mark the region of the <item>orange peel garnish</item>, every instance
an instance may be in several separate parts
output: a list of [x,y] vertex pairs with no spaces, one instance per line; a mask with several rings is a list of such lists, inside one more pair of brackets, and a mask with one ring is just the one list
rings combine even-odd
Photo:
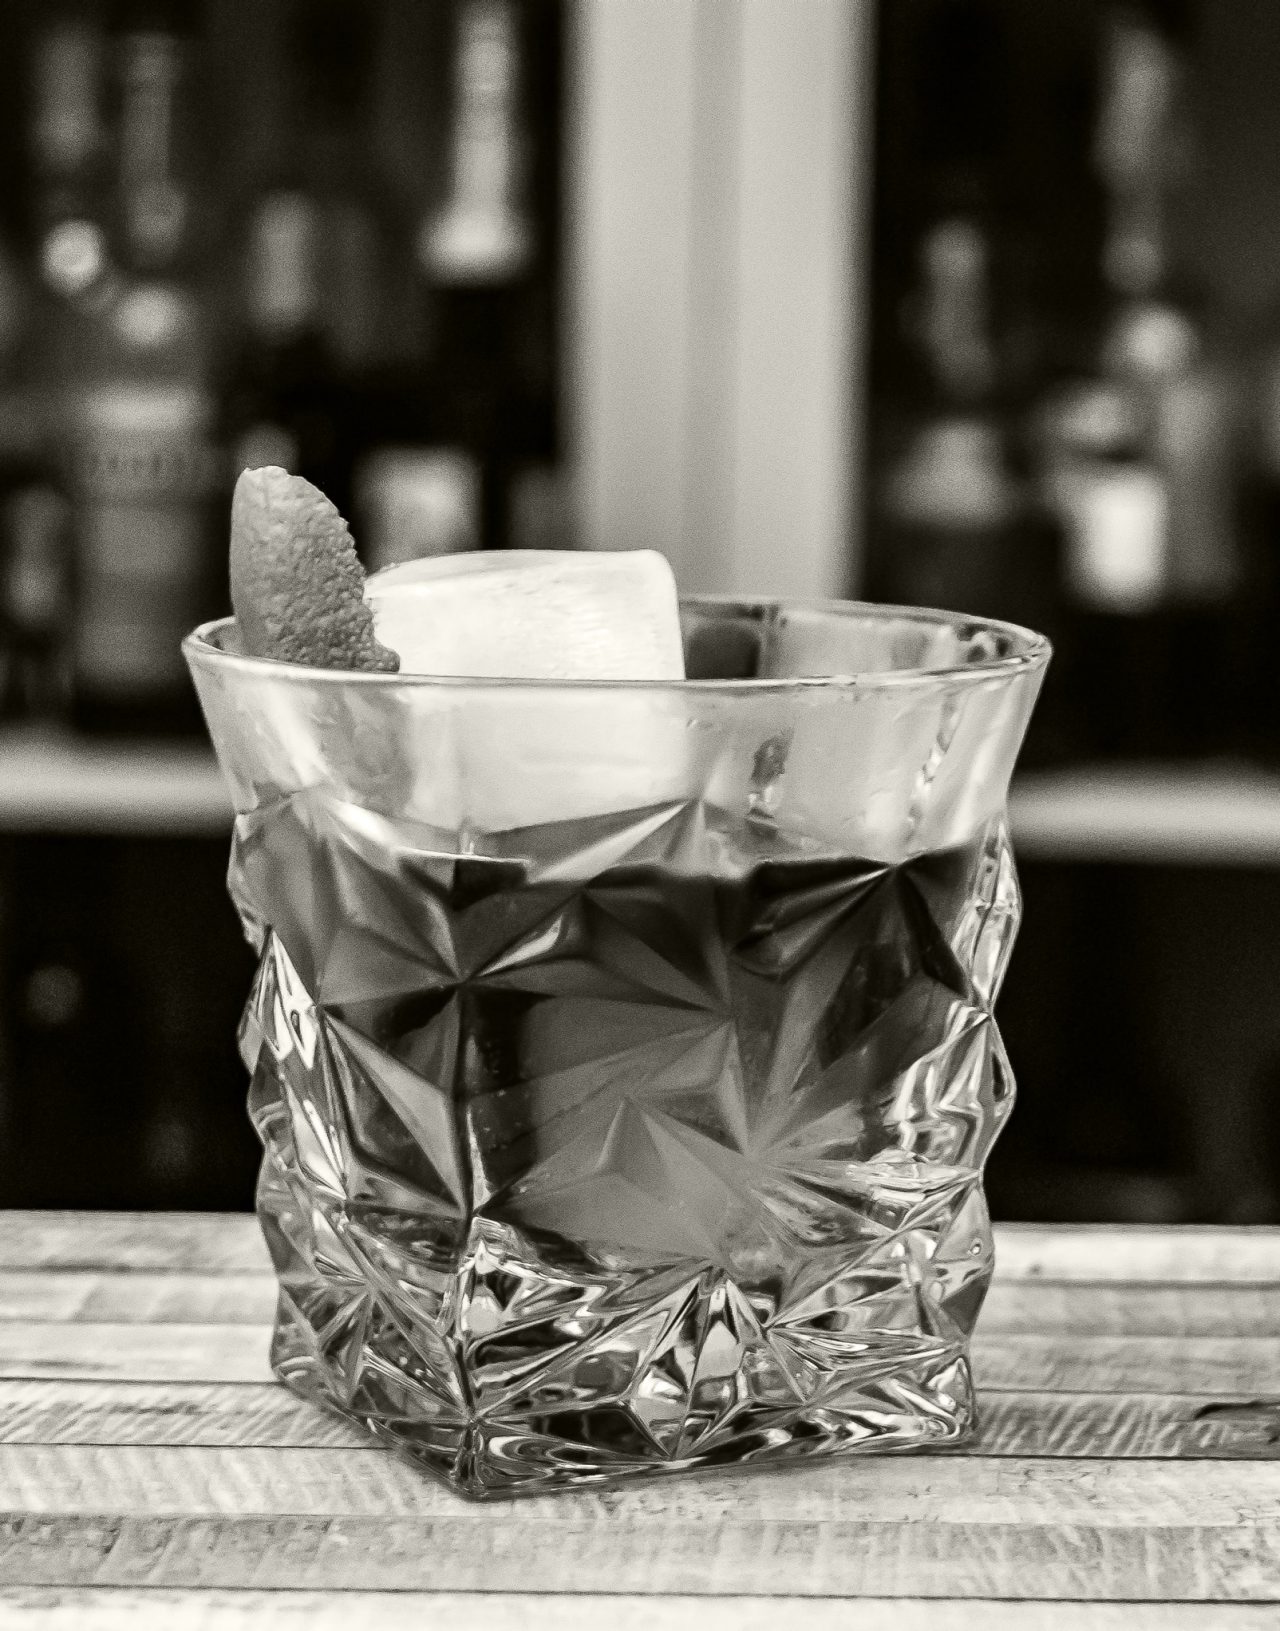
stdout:
[[249,654],[323,668],[394,672],[399,669],[399,655],[376,640],[372,612],[364,598],[365,579],[346,521],[326,495],[309,482],[276,466],[242,471],[235,488],[231,514],[230,579],[231,599],[244,649]]

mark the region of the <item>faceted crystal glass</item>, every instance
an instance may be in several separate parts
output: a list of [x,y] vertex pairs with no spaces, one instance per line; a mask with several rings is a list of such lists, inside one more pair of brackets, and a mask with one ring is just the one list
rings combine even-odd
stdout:
[[682,605],[689,678],[684,684],[466,681],[314,670],[240,655],[231,621],[197,630],[184,647],[237,812],[229,889],[261,961],[241,1027],[252,1117],[265,1149],[257,1205],[280,1285],[271,1363],[289,1388],[366,1426],[466,1495],[484,1497],[691,1469],[958,1442],[975,1424],[968,1345],[993,1267],[981,1168],[1013,1101],[1013,1081],[992,1014],[1021,909],[1004,813],[1009,778],[1049,653],[1028,631],[946,615],[860,606],[700,600]]

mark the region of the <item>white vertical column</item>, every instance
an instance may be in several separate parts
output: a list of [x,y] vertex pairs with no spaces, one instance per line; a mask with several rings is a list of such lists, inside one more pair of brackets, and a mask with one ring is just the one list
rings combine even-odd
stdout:
[[687,465],[684,499],[684,548],[676,571],[681,587],[688,592],[718,592],[741,586],[736,579],[735,493],[738,453],[738,424],[732,408],[738,389],[737,327],[741,272],[736,247],[740,232],[743,8],[737,0],[692,0],[698,15],[694,42],[696,99],[690,167],[693,214],[690,247],[690,348],[685,413]]
[[863,111],[868,6],[843,0],[738,0],[742,21],[739,221],[735,247],[738,272],[734,399],[733,560],[730,588],[796,596],[842,595],[851,581],[854,515],[852,481],[858,444],[854,381],[861,378],[860,330],[855,303],[861,295],[862,177],[870,126]]
[[870,0],[578,0],[572,14],[567,271],[568,427],[583,543],[596,548],[661,547],[685,589],[819,596],[845,592],[854,574],[856,505],[852,479],[860,463],[861,304],[870,126]]
[[577,516],[583,543],[596,549],[662,548],[679,572],[684,563],[688,372],[691,348],[690,311],[691,161],[695,107],[695,0],[578,0],[569,10],[566,224],[566,407]]

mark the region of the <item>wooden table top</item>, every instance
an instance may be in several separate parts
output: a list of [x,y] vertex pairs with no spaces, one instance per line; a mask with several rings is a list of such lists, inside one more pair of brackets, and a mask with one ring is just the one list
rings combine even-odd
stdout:
[[737,1472],[479,1506],[464,1502],[346,1425],[295,1399],[270,1379],[266,1356],[274,1289],[255,1219],[245,1216],[0,1213],[0,1627],[359,1628],[687,1628],[928,1629],[1280,1627],[1280,1230],[1000,1227],[998,1270],[974,1349],[984,1426],[967,1451],[835,1461],[766,1474]]

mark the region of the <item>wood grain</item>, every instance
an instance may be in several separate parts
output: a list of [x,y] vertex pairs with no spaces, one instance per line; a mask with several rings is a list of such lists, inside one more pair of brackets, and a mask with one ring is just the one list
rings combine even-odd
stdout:
[[[996,1229],[998,1275],[1003,1279],[1126,1281],[1181,1284],[1223,1283],[1280,1285],[1280,1229],[997,1224]],[[267,1270],[267,1256],[256,1220],[251,1214],[14,1212],[0,1213],[0,1269],[22,1268],[251,1274]]]
[[258,1221],[252,1214],[183,1213],[70,1212],[52,1211],[0,1212],[0,1268],[59,1270],[151,1270],[169,1273],[259,1273],[270,1268]]
[[858,1627],[1011,1628],[1280,1625],[1280,1231],[1000,1228],[999,1271],[974,1344],[983,1420],[976,1445],[951,1453],[822,1462],[777,1473],[732,1472],[484,1506],[469,1505],[347,1424],[296,1399],[271,1380],[266,1358],[275,1287],[253,1217],[88,1215],[0,1215],[0,1626],[267,1625],[367,1625],[595,1626],[758,1627],[778,1625],[779,1597],[807,1597],[806,1626],[847,1626],[854,1595]]
[[[1280,1339],[1280,1288],[1223,1284],[1158,1286],[1117,1282],[1100,1284],[1009,1280],[995,1283],[982,1310],[980,1325],[984,1334],[1053,1334],[1201,1336],[1270,1336]],[[179,1274],[142,1270],[125,1272],[0,1270],[0,1321],[122,1323],[269,1324],[275,1311],[275,1280],[269,1273]]]
[[[456,1631],[599,1631],[604,1625],[618,1631],[774,1631],[786,1631],[786,1610],[773,1598],[557,1594],[504,1596],[493,1593],[256,1591],[176,1591],[99,1588],[90,1590],[0,1588],[0,1625],[26,1631],[163,1631],[178,1624],[190,1631],[257,1631],[261,1628],[305,1627],[307,1631],[425,1631],[430,1626]],[[1088,1604],[929,1599],[860,1599],[855,1610],[837,1599],[812,1598],[804,1605],[803,1626],[813,1631],[1087,1631],[1206,1631],[1206,1609],[1203,1603]],[[1214,1605],[1212,1625],[1226,1631],[1275,1631],[1277,1616],[1274,1607],[1241,1603]]]
[[268,1325],[275,1314],[276,1284],[269,1274],[182,1274],[141,1271],[122,1273],[70,1271],[0,1270],[0,1321],[17,1320],[157,1324],[175,1323]]
[[1186,1337],[1269,1336],[1280,1340],[1280,1286],[1189,1284],[1163,1286],[1140,1283],[1070,1283],[996,1279],[979,1317],[979,1327],[985,1334],[1001,1333],[1130,1336],[1142,1335]]
[[26,1514],[0,1517],[0,1580],[11,1586],[129,1586],[349,1590],[376,1581],[383,1590],[536,1592],[563,1591],[568,1579],[579,1592],[814,1597],[958,1597],[1106,1601],[1272,1601],[1280,1599],[1280,1524],[1205,1525],[1195,1522],[1134,1527],[1090,1521],[951,1523],[935,1519],[922,1500],[914,1523],[840,1517],[823,1523],[776,1519],[690,1523],[684,1515],[636,1524],[629,1500],[611,1505],[602,1499],[597,1522],[568,1522],[554,1498],[540,1504],[561,1521],[537,1522],[526,1503],[475,1509],[457,1502],[438,1516],[362,1518],[279,1514],[214,1515]]
[[1207,1394],[1233,1393],[1268,1394],[1280,1389],[1280,1342],[1270,1337],[1120,1337],[1064,1334],[1052,1336],[985,1335],[980,1321],[973,1349],[974,1371],[981,1388],[1129,1393],[1147,1391]]
[[[597,1525],[620,1513],[637,1529],[655,1523],[813,1525],[862,1520],[907,1526],[923,1522],[970,1528],[1020,1522],[1032,1527],[1084,1523],[1130,1531],[1167,1526],[1274,1526],[1280,1542],[1280,1462],[917,1457],[830,1458],[765,1479],[753,1471],[724,1470],[700,1479],[659,1478],[605,1495],[588,1487],[507,1506],[512,1522],[546,1530]],[[32,1514],[207,1515],[247,1516],[264,1512],[323,1517],[465,1518],[487,1532],[494,1522],[484,1506],[468,1505],[403,1459],[368,1448],[14,1445],[0,1457],[0,1510]]]
[[1280,1284],[1280,1228],[1225,1228],[1182,1226],[1143,1227],[1126,1225],[1049,1226],[1006,1224],[996,1226],[997,1275],[1006,1279],[1024,1279],[1149,1282],[1163,1284],[1202,1284],[1208,1282]]
[[14,1321],[0,1324],[0,1378],[40,1378],[259,1382],[270,1380],[267,1328],[241,1325],[147,1325],[104,1323],[45,1323]]
[[959,1455],[1059,1456],[1081,1458],[1280,1459],[1280,1395],[1267,1399],[1210,1399],[1197,1395],[982,1392],[980,1398],[980,1430],[974,1447],[953,1452]]
[[[35,1381],[0,1381],[0,1444],[89,1444],[369,1447],[364,1431],[292,1395],[278,1383],[236,1384]],[[1141,1458],[1280,1459],[1280,1394],[1272,1399],[1191,1395],[985,1392],[980,1396],[981,1426],[976,1445],[951,1452],[958,1455]]]
[[[1280,1343],[1270,1337],[1107,1337],[1056,1335],[983,1334],[981,1324],[973,1352],[979,1387],[1006,1390],[1134,1393],[1139,1392],[1264,1396],[1280,1390]],[[118,1381],[261,1382],[269,1380],[267,1328],[249,1325],[140,1324],[0,1321],[0,1379],[50,1379]]]
[[149,1444],[259,1446],[290,1445],[301,1448],[370,1445],[368,1434],[327,1411],[302,1400],[277,1383],[246,1384],[44,1381],[0,1381],[0,1444]]

